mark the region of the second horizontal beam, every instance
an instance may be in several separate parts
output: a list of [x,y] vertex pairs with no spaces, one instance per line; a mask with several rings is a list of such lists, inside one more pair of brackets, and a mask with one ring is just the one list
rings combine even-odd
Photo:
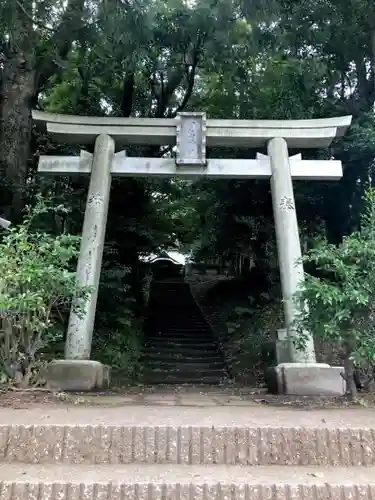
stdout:
[[[111,171],[114,176],[144,177],[154,177],[163,178],[180,177],[188,179],[194,179],[202,177],[216,179],[269,179],[271,175],[271,168],[269,159],[209,159],[206,166],[177,166],[174,159],[166,158],[136,158],[119,155],[115,157]],[[290,163],[291,173],[293,180],[322,180],[326,181],[340,180],[343,174],[341,161],[333,160],[304,160],[291,158]],[[76,157],[40,156],[38,172],[56,175],[89,174],[91,170],[91,158],[88,154]]]

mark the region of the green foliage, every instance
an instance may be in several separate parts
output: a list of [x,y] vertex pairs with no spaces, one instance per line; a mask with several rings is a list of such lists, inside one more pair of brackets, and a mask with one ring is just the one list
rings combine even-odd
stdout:
[[272,288],[254,298],[254,294],[249,296],[249,291],[252,283],[240,282],[234,285],[231,279],[213,288],[202,301],[204,312],[216,334],[223,350],[230,374],[240,383],[252,385],[263,377],[263,372],[265,363],[264,356],[264,347],[273,337],[274,333],[283,323],[283,312],[278,290]]
[[126,309],[117,318],[118,323],[117,328],[112,330],[102,329],[97,329],[93,340],[93,349],[92,354],[94,358],[111,367],[113,372],[113,378],[117,383],[122,384],[137,381],[141,375],[142,367],[140,360],[141,356],[143,336],[142,329],[142,322],[133,317],[132,310]]
[[[28,207],[23,223],[9,230],[0,242],[0,322],[1,326],[0,349],[0,362],[3,371],[19,386],[27,386],[35,375],[41,361],[41,352],[50,342],[55,341],[58,334],[55,328],[56,315],[76,297],[82,298],[81,304],[85,303],[85,299],[89,290],[78,287],[71,267],[78,253],[80,238],[66,234],[54,236],[36,229],[37,218],[52,209],[40,197],[34,208]],[[60,213],[64,209],[59,207]]]
[[[137,380],[141,372],[140,359],[143,340],[142,327],[142,318],[136,318],[132,309],[134,301],[129,283],[130,269],[111,264],[107,257],[102,270],[98,307],[98,311],[93,339],[93,347],[92,354],[94,358],[112,367],[114,377],[118,379],[119,384]],[[107,248],[107,256],[110,248]]]
[[[302,289],[297,295],[296,300],[307,304],[298,318],[297,325],[300,332],[306,329],[326,340],[340,344],[345,348],[347,359],[358,365],[375,361],[375,304],[374,300],[375,292],[375,190],[371,189],[365,195],[365,209],[362,218],[360,230],[344,238],[343,242],[338,246],[321,244],[307,253],[303,261],[316,267],[316,276],[306,274],[306,279]],[[300,339],[303,345],[303,334]]]
[[268,294],[264,294],[262,303],[257,305],[250,297],[248,308],[244,306],[235,308],[230,315],[231,321],[228,328],[229,338],[226,348],[231,354],[231,367],[233,372],[239,377],[249,376],[254,379],[259,378],[263,371],[265,363],[264,354],[267,343],[272,340],[274,332],[279,328],[282,323],[283,312],[280,301],[275,299]]

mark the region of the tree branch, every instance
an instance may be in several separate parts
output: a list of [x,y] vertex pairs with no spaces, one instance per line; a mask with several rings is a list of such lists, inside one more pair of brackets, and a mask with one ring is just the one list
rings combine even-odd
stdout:
[[187,69],[187,87],[183,98],[174,115],[178,112],[182,111],[186,106],[191,97],[193,91],[195,80],[196,71],[198,62],[198,54],[195,58],[194,63],[190,68],[191,69]]
[[134,72],[124,75],[123,85],[122,97],[120,106],[123,117],[129,117],[132,111],[133,101],[135,82],[135,76]]
[[162,118],[165,116],[165,112],[176,89],[182,81],[184,74],[184,67],[182,64],[178,69],[172,70],[168,77],[168,81],[166,85],[162,85],[158,96],[157,97],[157,109],[155,113],[155,118]]
[[188,103],[191,97],[193,90],[195,82],[196,71],[198,66],[199,58],[204,38],[204,35],[198,32],[197,41],[191,53],[186,56],[185,59],[186,61],[185,68],[187,79],[187,85],[184,96],[181,102],[177,108],[175,112],[170,113],[170,117],[176,116],[176,114],[184,109]]
[[90,74],[88,69],[83,67],[83,63],[76,68],[81,79],[81,84],[79,94],[77,101],[77,107],[78,111],[86,111],[86,109],[81,109],[82,107],[85,108],[88,102],[89,94],[89,90]]
[[53,29],[46,26],[46,25],[35,19],[33,17],[25,8],[21,3],[21,2],[17,0],[16,3],[17,5],[22,11],[25,15],[31,22],[39,27],[44,29],[53,33]]
[[164,147],[166,148],[162,149],[155,154],[155,157],[159,158],[163,158],[164,156],[172,151],[173,151],[174,145],[170,145],[172,146]]
[[59,25],[50,39],[51,43],[54,48],[54,53],[47,54],[37,67],[37,87],[39,91],[43,89],[48,81],[56,72],[59,67],[59,61],[64,61],[67,57],[74,41],[77,37],[82,27],[82,15],[84,8],[85,0],[70,0]]

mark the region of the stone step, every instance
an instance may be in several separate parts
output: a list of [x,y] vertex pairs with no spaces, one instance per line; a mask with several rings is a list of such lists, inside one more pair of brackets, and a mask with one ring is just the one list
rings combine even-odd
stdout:
[[180,363],[175,365],[172,367],[162,367],[158,365],[153,364],[145,369],[144,373],[151,371],[156,374],[156,373],[161,375],[163,374],[168,375],[172,374],[175,376],[183,376],[183,375],[194,378],[202,376],[203,377],[207,375],[210,376],[222,376],[223,372],[223,368],[217,369],[205,369],[200,365],[199,373],[197,373],[197,369],[196,364],[184,364]]
[[182,384],[186,384],[185,380],[194,381],[189,383],[196,384],[203,380],[208,379],[215,385],[221,382],[226,374],[225,368],[206,368],[202,370],[189,364],[187,367],[179,365],[172,368],[169,368],[164,365],[150,365],[143,372],[143,378],[149,380],[155,379],[155,383],[161,383],[168,384],[168,380],[173,380],[173,384],[177,383]]
[[175,363],[190,363],[207,364],[212,365],[210,364],[223,363],[222,359],[219,355],[203,357],[204,356],[185,356],[178,353],[158,354],[160,353],[144,353],[143,358],[149,363],[166,363],[170,364]]
[[202,324],[202,325],[195,323],[173,322],[164,322],[154,321],[150,320],[150,325],[154,331],[173,331],[177,330],[183,332],[190,332],[191,330],[204,331],[211,331],[207,324]]
[[149,311],[153,317],[157,317],[163,319],[163,314],[167,312],[169,313],[171,317],[177,318],[180,311],[185,311],[191,314],[186,318],[187,320],[194,319],[202,320],[203,316],[201,311],[196,305],[189,302],[184,298],[178,301],[174,301],[173,308],[171,308],[170,303],[167,298],[161,298],[163,299],[156,301],[158,302],[153,301],[149,303],[150,307]]
[[188,332],[192,329],[203,330],[209,330],[207,323],[202,323],[202,324],[194,322],[185,322],[181,321],[171,322],[173,321],[164,322],[154,321],[153,323],[155,328],[160,328],[160,331],[177,329],[180,331],[184,332],[184,331]]
[[172,344],[171,346],[159,345],[161,346],[144,346],[143,350],[143,354],[145,357],[162,358],[175,359],[178,357],[182,358],[186,356],[187,357],[196,359],[200,360],[206,358],[212,358],[221,359],[216,349],[213,348],[204,350],[191,348],[180,348],[182,347],[174,348]]
[[307,499],[312,500],[375,500],[375,467],[329,468],[287,467],[277,466],[250,468],[213,466],[197,467],[144,465],[140,466],[122,466],[104,465],[92,467],[84,465],[26,466],[22,464],[2,466],[0,470],[0,500],[98,500],[102,499],[119,500],[137,499],[142,500],[161,500],[170,499],[193,500],[247,500],[251,499],[264,500],[274,499],[283,500]]
[[166,349],[171,347],[176,350],[182,348],[192,349],[193,348],[199,351],[200,350],[212,349],[214,347],[216,350],[216,344],[213,340],[211,341],[191,341],[175,339],[176,340],[158,339],[145,339],[145,346],[152,346],[154,347],[165,346]]
[[182,297],[177,297],[178,292],[175,292],[174,295],[169,297],[161,296],[156,300],[152,299],[149,303],[156,315],[162,311],[169,311],[172,315],[175,314],[176,309],[171,309],[170,306],[172,303],[175,308],[191,311],[195,316],[202,315],[201,311],[197,305],[189,300],[189,298],[184,296]]
[[153,327],[152,332],[156,334],[160,332],[164,334],[176,334],[181,335],[190,336],[194,334],[200,335],[202,334],[206,334],[212,337],[213,335],[212,331],[206,326],[202,327],[191,326],[186,328],[178,326],[170,326],[170,325],[163,327],[157,325]]
[[165,309],[170,305],[176,306],[182,308],[190,309],[196,311],[200,309],[197,306],[192,300],[191,296],[185,294],[181,294],[179,290],[171,290],[171,293],[159,293],[154,295],[149,302],[149,306]]
[[181,338],[182,340],[187,339],[197,340],[202,339],[208,339],[213,340],[215,337],[209,329],[193,329],[193,328],[186,330],[181,330],[177,328],[173,328],[166,330],[167,329],[154,330],[153,334],[159,337],[164,337],[162,336],[169,337],[167,336]]
[[204,343],[213,343],[216,339],[211,335],[205,335],[207,334],[202,335],[198,334],[180,336],[177,332],[169,335],[163,335],[162,333],[159,335],[156,334],[152,335],[150,334],[145,337],[146,339],[159,340],[168,341],[169,339],[176,340],[179,342],[188,342],[190,341]]
[[149,361],[148,368],[152,370],[168,370],[166,369],[173,370],[174,372],[183,371],[192,371],[196,370],[201,371],[204,373],[210,372],[218,370],[225,370],[225,365],[223,361],[218,357],[217,359],[208,363],[203,359],[197,360],[185,359],[183,358],[179,360],[173,359],[161,360],[156,358],[147,360]]
[[193,329],[197,329],[195,330],[200,331],[202,330],[207,331],[207,330],[211,331],[208,325],[204,324],[200,325],[195,323],[188,323],[188,324],[180,322],[180,323],[173,324],[175,323],[164,323],[154,322],[156,323],[152,326],[157,327],[161,329],[158,331],[164,331],[166,330],[173,331],[176,329],[179,331],[184,332],[188,332],[192,330]]
[[200,314],[198,315],[191,311],[184,308],[178,308],[175,306],[170,306],[174,308],[172,313],[170,309],[163,310],[159,310],[157,315],[151,313],[148,317],[161,325],[170,323],[181,326],[194,324],[198,323],[203,325],[207,325],[205,318]]
[[172,343],[162,342],[157,342],[159,343],[145,344],[144,348],[144,352],[151,353],[155,353],[166,354],[171,353],[171,355],[179,354],[182,356],[195,356],[202,357],[218,356],[218,351],[215,345],[212,343],[205,346],[203,350],[201,346],[193,345],[180,345]]
[[211,386],[220,386],[223,382],[223,376],[219,377],[203,376],[191,376],[183,375],[175,376],[171,374],[166,377],[153,374],[149,375],[142,378],[143,383],[156,386],[158,385],[163,386],[167,385],[172,386],[192,385]]
[[[151,312],[156,316],[162,317],[162,313],[169,311],[171,315],[176,317],[176,311],[181,310],[185,310],[191,313],[196,318],[202,319],[202,313],[198,306],[190,301],[186,298],[182,297],[179,299],[175,298],[172,300],[167,297],[160,297],[160,300],[153,300],[149,303]],[[170,305],[173,302],[174,309],[171,309]]]
[[174,370],[164,371],[150,367],[150,368],[143,372],[142,380],[146,383],[169,385],[197,384],[212,385],[221,385],[225,375],[225,370],[213,371],[215,370],[197,373],[197,372],[176,371]]
[[[19,410],[0,409],[0,472],[6,463],[81,464],[164,464],[268,466],[274,465],[313,466],[375,466],[375,425],[373,410],[349,410],[303,411],[246,405],[242,407],[218,406],[185,408],[150,406],[130,406],[118,408],[102,408],[68,407]],[[201,404],[204,395],[196,394]]]
[[212,341],[216,340],[212,333],[208,330],[198,330],[180,331],[176,329],[167,330],[155,330],[145,335],[146,339],[162,339],[169,340],[167,339],[186,341]]
[[210,333],[194,334],[180,334],[180,332],[162,332],[160,333],[153,333],[146,336],[146,340],[157,340],[174,341],[193,342],[200,341],[208,342],[213,342],[216,340]]

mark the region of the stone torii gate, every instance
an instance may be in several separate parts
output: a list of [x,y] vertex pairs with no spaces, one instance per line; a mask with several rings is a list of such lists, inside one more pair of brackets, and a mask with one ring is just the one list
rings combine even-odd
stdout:
[[[102,386],[106,371],[100,363],[90,360],[91,347],[112,176],[143,176],[166,177],[180,176],[187,179],[205,178],[270,179],[287,336],[289,348],[289,363],[280,365],[276,371],[280,390],[291,394],[314,393],[338,394],[344,391],[340,368],[316,363],[313,338],[309,333],[305,351],[296,350],[293,343],[294,332],[292,325],[297,312],[293,297],[303,277],[300,242],[292,180],[339,180],[342,176],[341,161],[329,160],[303,160],[301,154],[289,157],[288,149],[324,148],[329,146],[334,138],[343,136],[351,123],[351,116],[325,119],[288,121],[276,120],[207,120],[205,113],[179,113],[176,119],[89,117],[58,115],[34,111],[33,118],[35,123],[46,127],[48,133],[59,141],[94,146],[94,154],[83,151],[78,157],[40,156],[38,172],[47,174],[64,175],[86,174],[91,176],[82,233],[82,240],[76,276],[80,285],[94,287],[83,315],[77,316],[73,308],[70,315],[64,359],[49,364],[48,375],[50,386],[66,390],[87,390]],[[207,147],[267,148],[268,155],[257,154],[256,160],[206,158]],[[127,145],[150,145],[161,146],[176,145],[176,158],[127,158],[125,150]],[[303,380],[303,389],[299,385],[298,380]]]

